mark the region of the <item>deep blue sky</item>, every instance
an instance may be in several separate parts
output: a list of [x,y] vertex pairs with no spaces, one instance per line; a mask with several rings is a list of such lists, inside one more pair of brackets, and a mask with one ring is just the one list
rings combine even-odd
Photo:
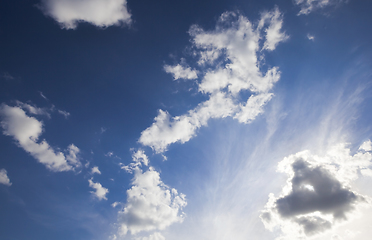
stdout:
[[[88,21],[79,21],[74,29],[68,29],[43,7],[55,0],[16,1],[4,0],[0,2],[0,93],[2,133],[0,137],[0,170],[4,169],[10,182],[0,182],[0,239],[9,240],[58,239],[85,240],[133,239],[147,240],[180,239],[247,239],[252,235],[256,239],[275,239],[280,236],[297,238],[283,228],[316,211],[283,219],[279,203],[274,208],[264,207],[271,192],[278,198],[290,193],[281,192],[289,175],[276,172],[277,165],[284,157],[306,150],[327,160],[309,163],[322,168],[329,179],[337,178],[343,188],[367,197],[372,194],[368,187],[372,178],[362,171],[371,168],[368,148],[363,150],[368,163],[353,165],[358,177],[349,181],[332,172],[330,165],[342,167],[345,162],[334,162],[327,152],[333,146],[345,143],[344,149],[350,149],[349,157],[357,154],[360,146],[371,138],[371,99],[372,55],[371,2],[358,0],[334,1],[324,7],[314,6],[307,14],[298,15],[303,6],[291,0],[263,1],[169,1],[128,1],[127,6],[132,23],[102,27]],[[209,117],[207,123],[197,126],[190,139],[171,142],[161,151],[156,150],[156,140],[161,138],[160,133],[147,145],[142,139],[143,131],[157,124],[155,117],[160,116],[159,109],[168,112],[171,117],[184,116],[197,109],[213,95],[199,90],[204,74],[211,69],[228,68],[227,63],[234,64],[234,57],[229,55],[229,47],[222,49],[224,55],[210,66],[197,64],[200,48],[195,44],[189,27],[196,24],[206,32],[212,33],[221,15],[228,11],[245,18],[256,28],[265,11],[273,12],[279,10],[281,18],[268,20],[283,23],[278,33],[285,37],[271,50],[256,50],[258,70],[264,75],[271,67],[279,67],[280,79],[267,91],[273,94],[271,99],[262,104],[262,111],[246,123],[239,122],[233,113],[225,117]],[[133,179],[143,175],[125,172],[121,167],[132,163],[132,155],[142,149],[151,162],[136,167],[138,171],[160,174],[160,190],[175,189],[186,196],[187,205],[178,208],[174,216],[162,219],[162,223],[169,221],[167,226],[138,224],[140,230],[136,233],[132,224],[121,211],[131,205],[128,189],[141,185]],[[67,171],[49,169],[14,136],[7,127],[17,119],[5,111],[6,107],[19,110],[43,124],[39,140],[27,139],[39,145],[44,139],[55,152],[63,152],[67,158],[67,148],[73,143],[80,151],[77,158],[81,165]],[[361,223],[370,223],[372,218],[362,216],[354,223],[350,220],[345,230],[340,228],[335,218],[318,230],[309,233],[299,227],[300,236],[328,239],[338,236],[344,239],[367,239],[371,231]],[[166,72],[164,65],[175,66],[179,64],[197,70],[198,78],[174,80],[174,75]],[[227,86],[220,89],[239,105],[245,103],[249,96],[261,96],[264,92],[244,89],[236,96],[227,91]],[[266,229],[259,216],[265,210],[278,214],[280,224],[272,231]],[[108,192],[103,199],[96,196],[89,180],[102,185]],[[348,212],[348,220],[353,219],[361,205],[350,200],[348,204],[357,210]],[[25,104],[42,109],[45,113],[37,115],[27,112]],[[235,28],[225,21],[215,32]],[[258,41],[261,49],[268,29],[263,30]],[[131,232],[120,235],[117,228],[126,225]],[[337,150],[344,161],[351,161],[341,150]],[[91,173],[94,166],[98,167],[101,174]],[[122,202],[115,209],[110,205],[115,202]],[[171,130],[168,136],[177,135],[176,130]],[[58,111],[65,111],[70,114],[66,117]],[[20,128],[27,125],[16,124]]]

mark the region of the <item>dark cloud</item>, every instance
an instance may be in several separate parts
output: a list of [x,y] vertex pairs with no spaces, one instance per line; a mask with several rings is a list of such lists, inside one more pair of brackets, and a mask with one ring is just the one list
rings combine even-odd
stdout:
[[332,214],[335,219],[346,219],[346,213],[354,209],[354,203],[361,200],[361,198],[350,190],[345,187],[327,170],[319,166],[313,167],[303,159],[297,159],[292,165],[294,176],[291,182],[292,184],[292,192],[288,195],[276,200],[276,206],[279,214],[283,217],[291,217],[303,214],[306,214],[318,211],[327,214]]

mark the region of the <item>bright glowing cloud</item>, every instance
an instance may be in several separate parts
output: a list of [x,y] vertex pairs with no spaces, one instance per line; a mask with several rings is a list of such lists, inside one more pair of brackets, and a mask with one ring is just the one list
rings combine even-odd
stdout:
[[[181,209],[187,205],[184,193],[178,193],[176,189],[170,187],[163,183],[158,172],[154,168],[150,166],[147,170],[143,170],[142,167],[147,167],[149,163],[148,158],[142,149],[135,151],[132,148],[132,163],[121,168],[135,175],[132,181],[132,187],[127,190],[127,200],[122,210],[118,212],[118,234],[123,237],[129,233],[134,236],[139,233],[157,230],[163,230],[172,224],[178,222],[182,222],[184,218],[184,214]],[[161,240],[165,238],[158,232],[142,239],[157,239]],[[120,204],[114,203],[113,208]]]
[[[45,165],[49,170],[59,172],[73,170],[81,165],[79,158],[78,159],[79,148],[72,144],[69,145],[65,153],[54,150],[44,139],[39,143],[39,138],[43,131],[43,123],[37,120],[36,118],[27,116],[26,112],[20,107],[12,107],[5,104],[2,104],[0,108],[0,114],[2,118],[1,125],[2,126],[4,135],[12,136],[24,150],[30,154],[41,163]],[[26,104],[26,109],[30,111],[36,110],[38,109]]]
[[[296,239],[304,237],[308,237],[320,234],[352,218],[358,210],[359,206],[370,206],[370,197],[359,194],[351,188],[350,183],[358,178],[359,171],[369,169],[372,165],[372,156],[370,152],[359,151],[352,156],[345,144],[338,144],[330,149],[324,157],[313,155],[308,151],[300,152],[285,158],[278,165],[278,171],[288,174],[287,184],[283,189],[279,197],[270,194],[268,203],[260,217],[268,230],[272,230],[276,227],[280,227],[283,233],[283,239]],[[362,146],[368,144],[366,141]]]
[[[253,25],[246,17],[233,12],[225,12],[220,17],[215,30],[207,31],[196,25],[192,26],[189,31],[195,51],[195,55],[199,58],[201,80],[198,86],[199,92],[209,95],[209,100],[200,103],[197,107],[180,116],[172,117],[168,112],[161,110],[152,125],[142,132],[139,142],[154,149],[158,153],[164,152],[170,144],[178,142],[185,143],[195,136],[197,129],[207,125],[209,119],[231,117],[238,119],[241,123],[248,123],[252,121],[263,112],[263,106],[272,98],[273,94],[269,92],[280,77],[280,73],[277,67],[270,68],[264,73],[258,67],[264,63],[257,59],[262,50],[274,50],[278,43],[285,41],[288,37],[281,29],[283,20],[277,7],[272,11],[263,13],[257,26]],[[173,67],[165,65],[166,71],[172,73],[185,71],[179,64]],[[245,103],[240,101],[240,94],[248,91],[252,94]],[[211,68],[205,68],[206,63]]]
[[109,190],[101,185],[101,184],[97,182],[93,182],[92,179],[90,179],[88,180],[89,184],[89,188],[90,187],[96,190],[91,192],[97,199],[101,201],[102,199],[107,200],[107,196],[106,198],[107,193],[109,193]]
[[108,27],[113,25],[130,24],[131,22],[131,14],[128,12],[126,0],[78,0],[80,1],[72,0],[42,0],[41,8],[45,14],[53,18],[60,24],[62,28],[69,29],[75,29],[79,22],[87,22],[98,27]]
[[176,189],[170,188],[161,181],[159,173],[151,167],[147,171],[143,171],[137,168],[134,174],[134,178],[132,182],[132,187],[127,192],[127,202],[124,208],[118,213],[119,235],[125,235],[129,232],[132,234],[136,234],[143,231],[162,230],[174,223],[183,221],[183,214],[180,210],[186,205],[185,194],[179,194]]
[[3,184],[7,186],[11,186],[13,184],[10,181],[9,176],[8,178],[7,171],[4,169],[0,169],[0,184]]

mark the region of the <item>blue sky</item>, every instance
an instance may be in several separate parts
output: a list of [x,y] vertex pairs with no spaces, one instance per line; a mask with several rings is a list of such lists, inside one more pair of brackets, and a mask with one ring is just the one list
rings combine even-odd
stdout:
[[5,1],[0,2],[0,150],[0,238],[6,240],[66,239],[79,240],[140,240],[311,239],[328,240],[369,239],[371,235],[372,209],[372,157],[371,100],[372,60],[371,2],[358,0],[196,1],[53,0]]

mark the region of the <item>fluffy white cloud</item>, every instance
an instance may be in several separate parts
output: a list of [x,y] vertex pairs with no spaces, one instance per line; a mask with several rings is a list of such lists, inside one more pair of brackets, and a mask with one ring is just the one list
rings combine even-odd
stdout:
[[[132,182],[132,187],[127,192],[127,202],[122,210],[118,214],[119,233],[121,236],[125,235],[129,232],[133,235],[143,231],[162,230],[174,223],[183,221],[183,214],[180,209],[187,205],[184,194],[179,194],[176,189],[170,188],[161,181],[159,173],[151,167],[146,171],[143,172],[140,168],[135,168],[134,178]],[[163,239],[161,235],[157,234],[149,237],[148,239]]]
[[10,186],[13,184],[10,181],[9,177],[7,175],[7,171],[5,169],[1,169],[0,172],[0,184],[4,184],[5,185]]
[[[233,12],[227,12],[222,14],[215,29],[211,31],[206,31],[195,25],[190,28],[190,33],[195,51],[195,56],[199,57],[200,72],[202,76],[198,86],[200,92],[209,96],[208,100],[200,103],[197,107],[180,116],[172,117],[168,112],[160,110],[153,124],[142,132],[139,142],[146,146],[150,146],[158,153],[164,152],[170,144],[178,142],[183,143],[189,141],[200,127],[207,125],[208,119],[231,117],[238,119],[241,123],[249,123],[263,112],[263,106],[272,98],[273,94],[269,92],[280,77],[280,73],[276,67],[270,68],[265,72],[260,71],[260,65],[264,64],[257,57],[264,50],[274,50],[278,43],[287,40],[287,35],[281,29],[283,20],[280,11],[276,8],[272,11],[263,13],[258,24],[254,25],[246,18]],[[185,70],[180,64],[173,67],[166,65],[165,69],[174,74]],[[241,93],[251,92],[251,97],[241,103]],[[189,69],[188,71],[197,71]]]
[[196,79],[197,77],[197,71],[190,68],[191,67],[186,67],[179,64],[175,66],[166,65],[165,64],[164,69],[167,73],[171,73],[173,75],[174,79],[174,80],[181,79]]
[[41,8],[45,14],[55,19],[63,28],[70,29],[75,29],[79,22],[87,22],[99,27],[106,27],[114,25],[127,24],[131,24],[131,14],[128,12],[126,0],[42,0]]
[[98,173],[96,174],[101,174],[101,173],[98,167],[97,166],[93,166],[95,167],[92,167],[91,172],[93,174]]
[[109,191],[108,189],[104,187],[99,183],[93,182],[92,179],[90,179],[88,180],[89,184],[89,188],[90,187],[96,190],[90,192],[99,200],[103,200],[103,199],[107,200],[106,195]]
[[279,226],[284,234],[283,239],[300,239],[316,235],[324,232],[343,222],[350,220],[357,211],[359,206],[365,205],[366,206],[370,205],[370,198],[357,193],[350,186],[351,181],[358,179],[359,171],[368,170],[372,165],[372,156],[370,152],[364,151],[359,151],[352,156],[349,149],[344,144],[340,144],[331,148],[324,157],[320,157],[312,154],[308,151],[300,152],[285,158],[278,164],[278,171],[288,174],[287,184],[283,189],[279,197],[270,194],[268,203],[260,217],[267,228],[271,230]]
[[340,3],[344,2],[344,0],[294,0],[295,4],[300,6],[301,9],[298,15],[304,14],[306,15],[315,10],[316,9],[322,8],[333,5],[336,5]]
[[72,144],[68,146],[65,154],[55,150],[44,140],[39,143],[39,138],[43,131],[43,123],[37,120],[36,118],[27,116],[24,110],[19,107],[12,107],[5,104],[0,105],[0,115],[2,118],[1,125],[3,129],[3,134],[13,137],[23,149],[32,155],[36,159],[50,170],[55,171],[64,171],[73,170],[81,165],[78,156],[79,148]]

